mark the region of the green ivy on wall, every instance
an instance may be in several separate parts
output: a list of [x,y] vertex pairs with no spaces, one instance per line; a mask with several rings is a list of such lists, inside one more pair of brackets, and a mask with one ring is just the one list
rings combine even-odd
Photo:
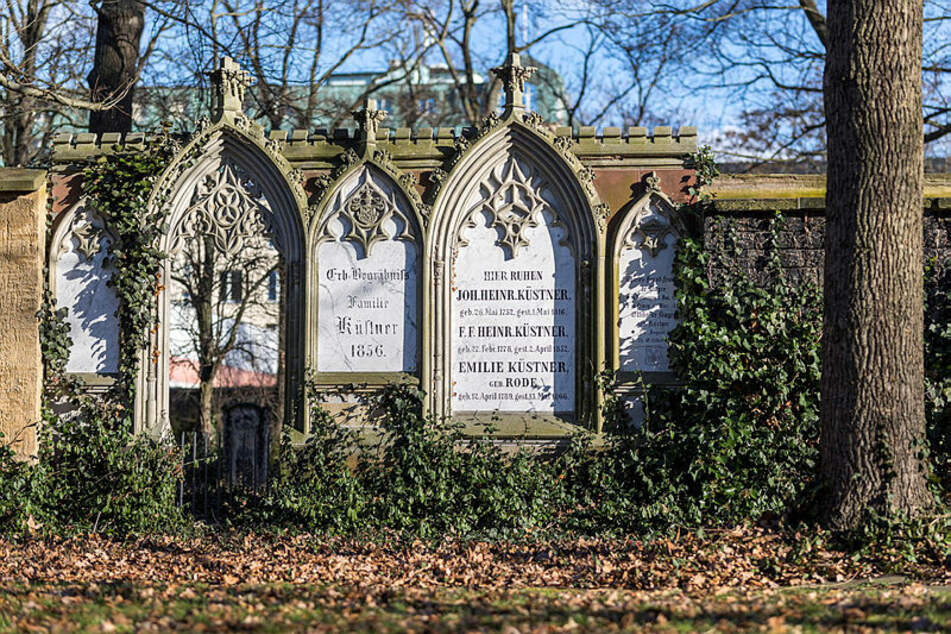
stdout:
[[174,503],[182,465],[176,451],[143,435],[133,436],[135,386],[141,352],[146,347],[154,319],[163,255],[155,246],[164,228],[164,216],[147,205],[155,183],[175,153],[176,145],[166,133],[154,138],[144,150],[125,151],[119,146],[112,154],[94,159],[83,171],[83,186],[88,202],[104,219],[116,237],[108,253],[113,271],[111,281],[118,299],[119,373],[112,387],[103,394],[91,394],[65,372],[71,345],[65,308],[57,308],[48,288],[39,316],[41,345],[45,365],[43,419],[40,426],[38,461],[26,470],[17,470],[21,503],[19,515],[7,517],[7,526],[22,527],[29,516],[29,524],[53,530],[96,530],[121,533],[171,527],[182,522],[181,513]]
[[148,203],[157,178],[169,163],[179,147],[167,133],[151,140],[145,151],[118,152],[98,158],[83,171],[83,188],[91,204],[104,218],[116,236],[109,253],[113,270],[112,282],[118,301],[118,317],[120,337],[119,376],[116,385],[127,403],[132,403],[141,350],[147,346],[149,334],[154,325],[156,297],[160,291],[161,267],[165,256],[156,246],[165,229],[164,205],[161,200],[150,208]]
[[[421,394],[407,388],[386,389],[378,402],[383,439],[379,446],[353,456],[354,436],[318,408],[311,413],[314,433],[303,448],[284,442],[268,493],[228,491],[230,520],[240,526],[338,532],[393,531],[433,538],[448,534],[502,536],[544,531],[601,534],[667,530],[679,526],[715,526],[779,515],[795,505],[812,484],[816,456],[821,318],[820,289],[786,278],[778,249],[783,217],[770,218],[761,279],[730,265],[745,255],[730,221],[705,218],[710,198],[705,189],[718,174],[708,147],[691,158],[698,175],[691,203],[680,210],[725,240],[710,241],[684,236],[678,248],[675,270],[680,323],[670,336],[670,362],[681,383],[679,389],[643,388],[646,422],[637,428],[620,424],[623,404],[605,379],[607,419],[615,423],[605,448],[594,448],[591,436],[580,434],[558,455],[525,451],[506,452],[491,443],[465,443],[451,421],[434,421],[421,416]],[[54,530],[72,528],[128,532],[182,527],[175,496],[181,462],[172,449],[131,433],[136,371],[154,319],[163,255],[155,246],[167,220],[146,204],[158,177],[175,151],[167,137],[145,152],[119,153],[93,161],[84,172],[85,192],[117,236],[111,249],[122,336],[119,380],[109,394],[91,397],[68,380],[64,371],[69,352],[69,328],[49,296],[42,310],[41,332],[47,367],[46,421],[41,432],[40,461],[25,468],[0,451],[0,525],[25,527],[29,517]],[[927,337],[932,421],[945,420],[950,336],[951,294],[946,275],[928,299]],[[948,452],[933,441],[933,453]]]

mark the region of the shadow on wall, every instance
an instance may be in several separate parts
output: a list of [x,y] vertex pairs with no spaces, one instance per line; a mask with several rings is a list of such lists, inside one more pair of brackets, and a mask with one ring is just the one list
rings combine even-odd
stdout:
[[112,276],[112,269],[108,256],[108,247],[112,239],[107,235],[101,239],[98,251],[90,257],[80,251],[78,238],[69,236],[69,248],[61,255],[57,265],[57,307],[68,309],[67,320],[69,324],[72,344],[67,371],[76,372],[114,373],[118,371],[118,350],[119,328],[117,315],[118,301],[115,291],[109,284]]

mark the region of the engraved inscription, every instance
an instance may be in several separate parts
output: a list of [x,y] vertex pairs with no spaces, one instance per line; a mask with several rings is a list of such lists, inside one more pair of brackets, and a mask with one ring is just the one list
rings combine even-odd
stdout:
[[540,213],[538,226],[525,225],[526,241],[512,258],[498,242],[493,215],[486,210],[476,211],[465,233],[466,245],[460,248],[453,266],[452,315],[452,411],[477,411],[567,413],[574,411],[575,389],[575,264],[570,250],[562,244],[565,230],[554,223],[550,213]]
[[676,237],[668,217],[652,204],[631,230],[619,256],[619,296],[618,331],[620,343],[619,353],[620,369],[624,371],[663,372],[669,371],[667,335],[677,325],[675,287],[672,270],[675,251]]
[[365,170],[358,178],[340,191],[335,202],[335,211],[324,224],[322,240],[318,248],[319,297],[318,302],[318,371],[370,373],[393,372],[416,373],[418,366],[418,292],[419,256],[404,201],[400,199],[391,183]]

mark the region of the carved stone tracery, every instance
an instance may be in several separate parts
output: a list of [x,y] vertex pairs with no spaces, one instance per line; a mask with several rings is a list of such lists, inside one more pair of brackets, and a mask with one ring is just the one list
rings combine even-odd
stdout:
[[636,212],[628,230],[621,244],[621,248],[639,248],[648,252],[651,257],[655,257],[667,247],[667,236],[678,234],[673,219],[674,208],[662,197],[656,194],[649,194]]
[[[345,226],[344,233],[338,239],[359,244],[363,250],[363,257],[369,257],[373,247],[377,242],[388,240],[414,240],[410,220],[400,209],[393,193],[387,193],[372,180],[373,172],[367,171],[365,180],[339,204],[339,210],[325,219],[321,239],[337,239],[330,228],[330,219],[342,219]],[[394,219],[398,228],[394,234],[387,229],[387,221]]]
[[235,258],[244,247],[248,239],[272,236],[271,212],[259,185],[231,160],[224,159],[218,170],[206,176],[193,192],[191,202],[184,215],[172,246],[172,252],[178,251],[186,241],[203,236],[211,236],[217,250],[227,259]]
[[66,233],[65,238],[59,246],[56,257],[63,253],[67,248],[67,244],[72,241],[74,251],[87,261],[92,261],[100,252],[103,248],[107,248],[111,239],[101,217],[87,205],[83,206],[75,212]]
[[[474,215],[487,211],[491,218],[491,227],[502,229],[502,235],[497,242],[499,246],[508,248],[510,257],[517,257],[519,248],[529,244],[525,229],[539,227],[539,216],[545,209],[551,209],[549,203],[538,194],[547,186],[540,176],[536,175],[530,167],[523,167],[515,157],[509,157],[508,161],[496,168],[480,187],[483,199],[467,213],[467,226],[474,226]],[[460,238],[460,243],[465,244],[464,238]]]

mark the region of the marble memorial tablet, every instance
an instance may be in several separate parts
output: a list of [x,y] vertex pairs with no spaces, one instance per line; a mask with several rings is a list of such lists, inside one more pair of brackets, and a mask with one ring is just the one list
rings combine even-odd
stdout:
[[633,228],[626,245],[621,249],[618,262],[619,286],[619,301],[618,324],[620,369],[624,371],[669,372],[667,335],[676,326],[675,312],[677,308],[673,275],[673,263],[675,255],[676,236],[670,228],[669,220],[655,209],[650,209],[650,213],[642,217],[640,223]]
[[510,250],[497,244],[498,232],[492,227],[489,214],[476,212],[473,217],[474,225],[463,232],[467,244],[460,248],[453,270],[452,313],[452,408],[454,412],[467,411],[530,412],[546,413],[571,412],[575,406],[575,264],[570,250],[561,243],[565,234],[561,226],[550,226],[548,213],[539,213],[538,227],[523,226],[527,244],[522,244],[512,258]]
[[318,372],[414,372],[417,367],[417,292],[418,269],[415,244],[388,240],[375,245],[373,254],[368,258],[358,260],[356,250],[352,245],[342,242],[326,243],[320,246],[318,319],[319,325],[318,356]]
[[416,372],[418,367],[419,254],[408,206],[393,184],[380,177],[375,171],[366,170],[341,189],[334,204],[334,212],[322,229],[328,238],[318,246],[318,372],[358,372],[363,373]]
[[108,250],[112,238],[105,230],[99,216],[82,206],[77,208],[68,230],[63,238],[55,262],[55,276],[57,307],[67,309],[66,321],[69,325],[71,344],[66,371],[73,373],[114,373],[118,371],[119,357],[119,327],[117,315],[118,301],[115,290],[110,284],[112,269],[109,263]]

